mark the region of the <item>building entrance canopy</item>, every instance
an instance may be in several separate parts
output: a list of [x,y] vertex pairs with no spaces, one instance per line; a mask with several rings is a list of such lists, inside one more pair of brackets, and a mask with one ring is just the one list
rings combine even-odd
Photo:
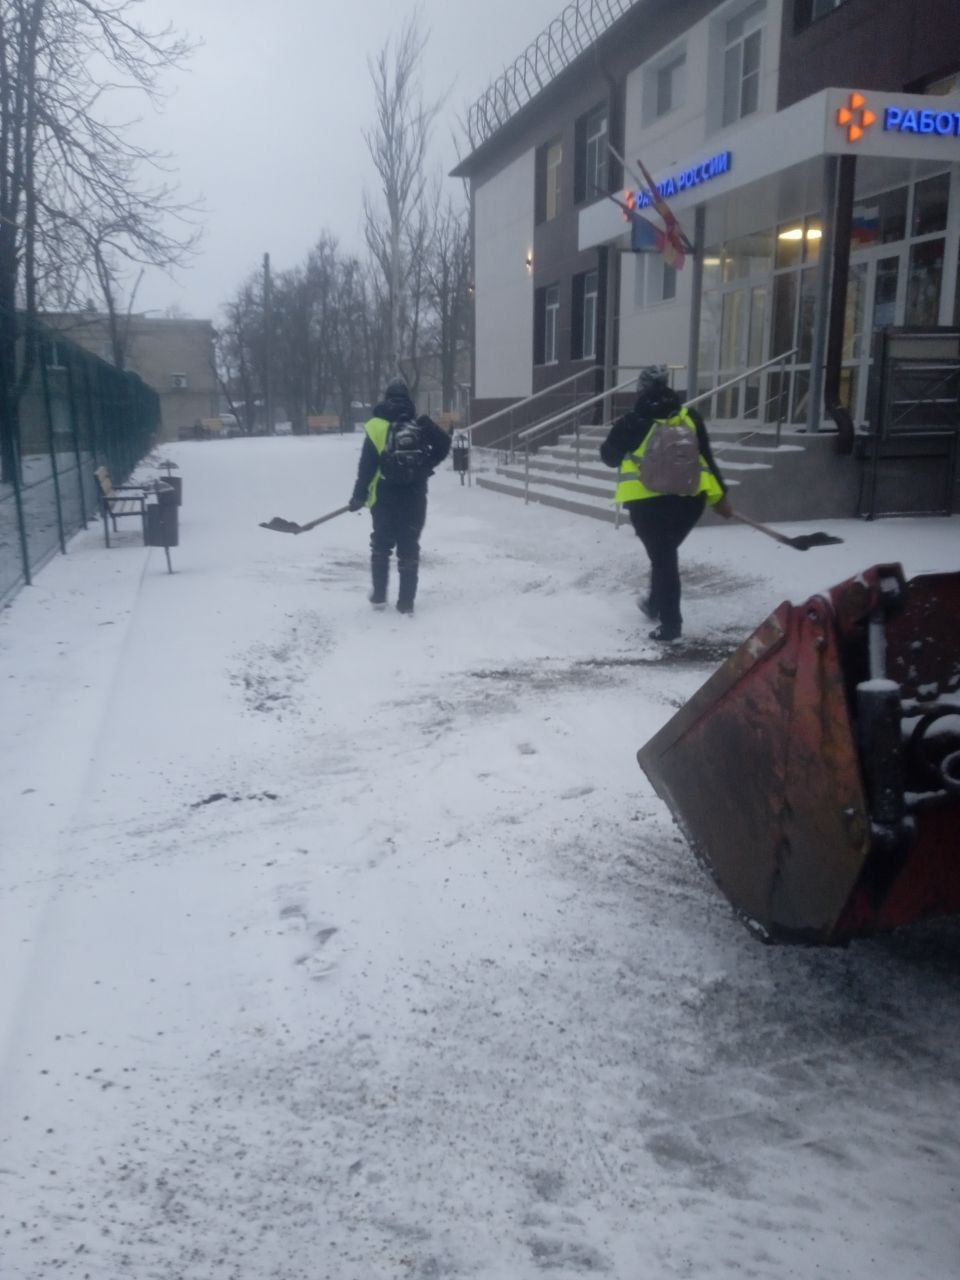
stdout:
[[[939,97],[871,92],[847,88],[833,88],[824,90],[776,114],[759,118],[707,140],[701,150],[665,171],[652,173],[655,182],[678,214],[730,194],[823,157],[849,155],[872,159],[944,166],[960,162],[960,95]],[[629,235],[621,212],[611,201],[598,202],[580,212],[579,250],[612,243],[629,248]]]

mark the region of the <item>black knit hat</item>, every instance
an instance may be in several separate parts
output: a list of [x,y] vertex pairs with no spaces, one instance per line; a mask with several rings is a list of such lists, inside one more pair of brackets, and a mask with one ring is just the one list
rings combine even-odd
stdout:
[[389,381],[385,388],[384,395],[384,400],[396,400],[402,398],[409,398],[409,386],[402,377],[398,376]]
[[669,371],[666,365],[661,364],[649,365],[641,370],[637,382],[637,395],[646,395],[653,391],[659,391],[663,388],[669,388]]

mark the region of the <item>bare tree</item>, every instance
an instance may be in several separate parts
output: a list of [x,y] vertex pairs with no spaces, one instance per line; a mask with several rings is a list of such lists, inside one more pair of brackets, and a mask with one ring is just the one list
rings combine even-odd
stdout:
[[159,101],[161,75],[182,61],[190,47],[169,30],[151,32],[136,19],[136,0],[4,0],[0,6],[0,457],[4,476],[9,478],[19,449],[19,401],[30,382],[36,355],[37,327],[33,322],[46,297],[61,302],[91,280],[115,279],[117,258],[142,265],[170,265],[178,261],[193,239],[192,228],[182,236],[165,230],[170,217],[185,217],[188,211],[161,175],[152,185],[143,179],[146,172],[162,173],[163,157],[132,142],[128,127],[117,120],[116,93],[138,92]]
[[443,409],[448,412],[455,407],[458,361],[469,339],[470,294],[470,244],[468,215],[466,209],[457,206],[449,196],[443,205],[438,184],[432,203],[436,209],[432,238],[426,258],[427,295],[432,313],[433,347],[439,363]]
[[420,225],[424,212],[425,162],[431,129],[442,102],[424,104],[419,79],[426,40],[419,8],[406,20],[396,41],[388,40],[369,64],[376,102],[376,126],[363,134],[381,186],[376,200],[364,195],[364,227],[367,246],[382,275],[387,309],[387,359],[392,371],[400,369],[403,357],[412,355],[411,339],[416,337],[420,300],[411,296],[424,266],[415,259],[421,244]]
[[220,381],[227,389],[227,398],[233,407],[240,401],[241,412],[238,416],[248,434],[256,429],[256,402],[263,397],[265,369],[265,340],[262,298],[258,273],[253,273],[225,308],[226,319],[218,334],[217,351]]

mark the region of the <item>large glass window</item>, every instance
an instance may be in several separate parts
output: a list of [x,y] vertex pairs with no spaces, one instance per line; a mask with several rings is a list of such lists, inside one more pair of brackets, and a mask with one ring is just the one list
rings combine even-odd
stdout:
[[887,243],[903,239],[906,234],[906,221],[909,191],[909,187],[901,187],[863,200],[854,206],[852,222],[851,245],[853,250],[864,248],[877,243]]
[[944,239],[939,238],[914,244],[910,249],[905,322],[906,326],[930,326],[938,323],[945,243]]
[[915,189],[912,223],[912,236],[920,236],[946,230],[950,180],[948,172],[917,182]]
[[[782,411],[784,420],[800,425],[808,420],[823,227],[821,215],[813,213],[781,223],[775,230],[754,233],[705,249],[697,387],[709,389],[779,354],[795,351],[782,374],[772,368],[715,397],[715,416],[776,420]],[[862,421],[873,334],[889,325],[930,326],[940,322],[944,289],[954,286],[952,280],[944,284],[949,176],[939,173],[910,185],[858,197],[854,212],[853,254],[848,273],[843,337],[844,389],[860,400],[847,402],[856,419]],[[960,272],[958,268],[955,316],[960,323]]]
[[757,111],[759,99],[763,23],[765,15],[765,0],[755,0],[726,23],[723,77],[723,98],[722,125],[729,125]]

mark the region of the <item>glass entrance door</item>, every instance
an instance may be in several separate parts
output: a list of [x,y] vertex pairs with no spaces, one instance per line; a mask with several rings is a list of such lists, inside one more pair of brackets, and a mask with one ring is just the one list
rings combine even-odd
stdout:
[[869,374],[872,361],[871,336],[884,327],[904,324],[906,286],[905,253],[903,249],[890,253],[890,246],[880,246],[873,250],[855,255],[851,260],[848,282],[843,351],[842,399],[850,406],[855,423],[860,424],[866,420]]

